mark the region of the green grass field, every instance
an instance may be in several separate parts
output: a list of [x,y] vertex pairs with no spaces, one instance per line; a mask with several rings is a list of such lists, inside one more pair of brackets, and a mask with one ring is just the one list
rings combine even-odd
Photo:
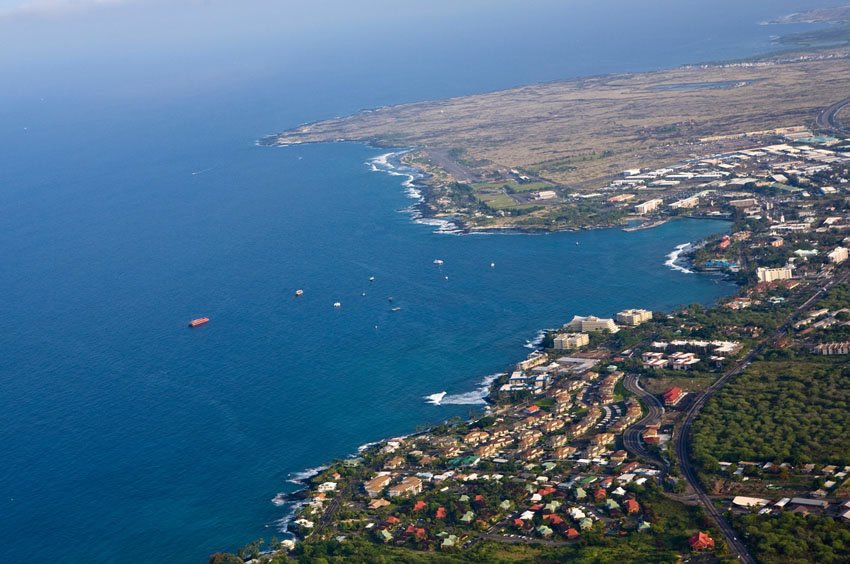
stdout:
[[551,189],[553,184],[546,182],[537,182],[521,183],[514,181],[502,181],[500,182],[484,182],[472,184],[473,188],[476,192],[482,189],[492,189],[512,191],[517,193]]

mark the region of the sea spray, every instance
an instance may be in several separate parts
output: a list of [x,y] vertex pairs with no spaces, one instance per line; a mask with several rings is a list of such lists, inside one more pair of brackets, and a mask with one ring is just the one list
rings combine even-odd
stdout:
[[286,481],[297,485],[301,485],[305,482],[328,468],[327,464],[313,468],[309,468],[300,472],[290,474]]
[[402,184],[409,199],[415,200],[414,204],[403,209],[401,211],[409,215],[414,223],[436,227],[435,233],[444,234],[458,234],[462,232],[455,223],[449,220],[438,218],[427,218],[423,216],[421,205],[424,201],[422,190],[423,186],[417,183],[426,176],[419,171],[400,162],[401,156],[409,152],[409,150],[394,152],[388,152],[369,159],[365,164],[374,172],[381,172],[393,176],[406,177]]
[[445,391],[423,397],[427,402],[436,405],[482,405],[486,404],[486,398],[489,394],[491,384],[505,373],[495,373],[487,376],[480,382],[475,390],[469,392],[449,395]]
[[685,243],[676,246],[674,250],[667,255],[667,259],[664,264],[674,270],[687,274],[692,274],[692,271],[678,264],[679,259],[682,254],[688,251],[692,248],[690,243]]
[[533,339],[527,340],[523,347],[534,350],[538,350],[543,342],[547,331],[539,330]]

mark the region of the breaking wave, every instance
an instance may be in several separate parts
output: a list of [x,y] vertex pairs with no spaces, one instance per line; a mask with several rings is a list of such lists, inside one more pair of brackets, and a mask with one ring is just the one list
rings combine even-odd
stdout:
[[329,467],[325,465],[311,468],[289,475],[287,482],[299,485],[303,484],[304,482],[317,475]]
[[462,232],[455,223],[449,220],[437,218],[424,218],[419,206],[424,200],[422,192],[422,186],[416,183],[425,177],[421,172],[400,162],[400,157],[410,151],[387,152],[369,159],[366,163],[373,172],[379,172],[394,176],[404,177],[402,184],[408,197],[416,202],[400,211],[410,215],[412,220],[419,224],[437,227],[434,233],[447,234],[458,234]]
[[667,255],[667,259],[664,264],[674,270],[687,274],[692,274],[692,271],[682,266],[678,263],[681,255],[691,249],[691,243],[685,243],[683,244],[677,245],[673,251]]
[[539,330],[533,339],[525,341],[524,347],[529,349],[536,350],[539,348],[545,338],[546,332],[542,330]]
[[491,384],[505,373],[497,373],[485,377],[474,391],[458,394],[449,395],[444,391],[423,397],[429,403],[436,405],[479,405],[486,404],[485,399],[489,394]]

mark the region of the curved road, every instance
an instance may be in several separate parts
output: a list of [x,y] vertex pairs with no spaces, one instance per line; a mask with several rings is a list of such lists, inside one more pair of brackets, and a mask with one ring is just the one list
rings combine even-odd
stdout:
[[816,126],[821,129],[832,132],[844,134],[850,133],[846,129],[842,127],[837,117],[841,110],[850,105],[850,96],[831,105],[820,112],[816,119]]
[[[825,295],[832,286],[845,282],[850,278],[850,273],[845,272],[820,287],[802,304],[788,315],[781,326],[771,335],[762,341],[710,386],[695,400],[687,411],[676,440],[676,449],[678,461],[683,476],[697,495],[701,504],[717,524],[726,538],[727,544],[741,562],[756,563],[743,542],[737,538],[737,534],[721,514],[703,489],[697,478],[695,469],[688,456],[690,433],[693,422],[708,399],[723,387],[731,379],[744,371],[756,355],[787,332],[793,319],[802,311],[808,308]],[[844,104],[850,104],[850,98]]]
[[663,476],[668,471],[668,465],[663,461],[649,452],[642,443],[641,434],[647,425],[659,423],[664,413],[664,408],[659,399],[642,388],[639,382],[639,375],[627,375],[623,382],[626,389],[641,398],[648,409],[647,415],[624,432],[623,439],[625,449],[637,457],[660,468]]

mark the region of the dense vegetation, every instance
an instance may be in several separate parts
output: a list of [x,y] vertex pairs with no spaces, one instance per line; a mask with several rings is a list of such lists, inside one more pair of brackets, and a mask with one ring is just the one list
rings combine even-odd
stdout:
[[736,517],[734,525],[743,532],[757,559],[762,562],[807,562],[834,563],[850,561],[850,526],[832,519],[813,516],[808,517],[784,511],[780,516],[767,517],[750,514]]
[[708,470],[716,469],[718,461],[770,461],[777,462],[850,464],[850,437],[847,414],[850,403],[850,365],[827,358],[810,358],[805,361],[771,362],[757,362],[708,402],[694,425],[694,457]]
[[[689,552],[688,539],[697,530],[710,531],[718,543],[718,549],[722,554],[723,548],[719,533],[714,531],[702,508],[683,505],[662,495],[654,485],[635,488],[641,492],[646,520],[651,523],[651,530],[643,533],[631,531],[624,536],[608,534],[604,526],[598,526],[584,533],[577,542],[528,543],[522,542],[514,544],[489,540],[478,540],[468,545],[445,550],[436,550],[417,544],[413,538],[401,546],[384,544],[364,536],[350,535],[342,542],[335,540],[313,540],[299,543],[291,554],[282,553],[269,557],[271,564],[281,564],[295,561],[306,563],[339,563],[356,562],[417,564],[421,563],[522,562],[650,563],[679,562],[683,553]],[[209,559],[209,564],[238,564],[259,554],[261,540],[240,549],[237,555],[222,553],[215,554]]]

